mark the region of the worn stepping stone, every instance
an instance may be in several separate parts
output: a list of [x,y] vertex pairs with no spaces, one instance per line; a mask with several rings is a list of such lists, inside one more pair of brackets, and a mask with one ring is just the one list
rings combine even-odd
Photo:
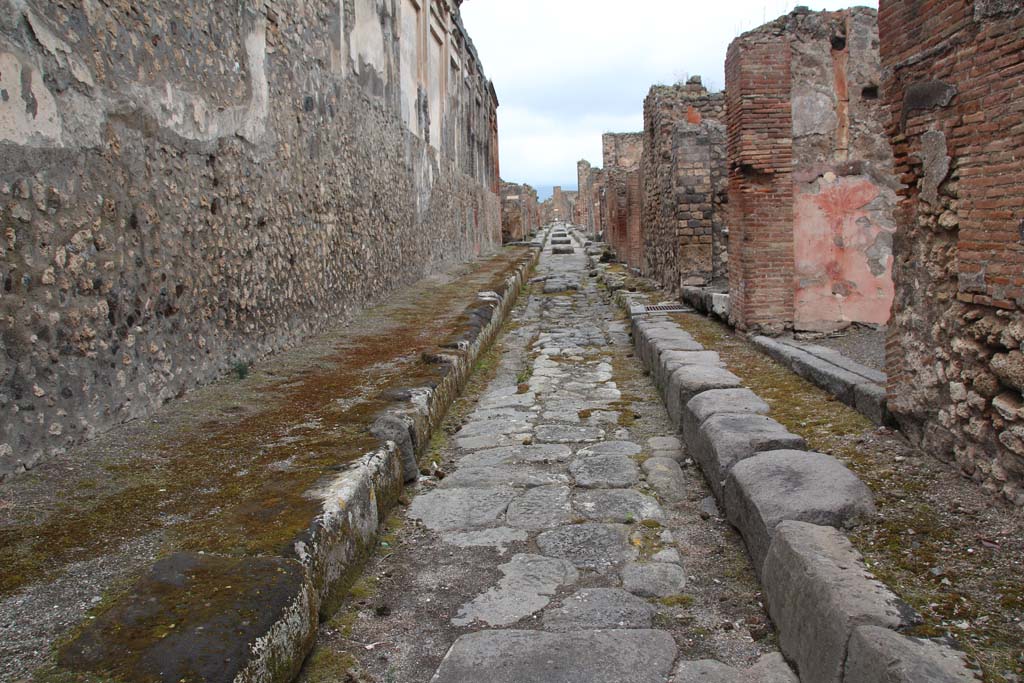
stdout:
[[598,440],[604,437],[605,431],[597,427],[581,425],[551,424],[537,426],[535,430],[535,440],[542,443],[578,443]]
[[655,499],[638,491],[630,489],[599,489],[579,492],[575,497],[574,503],[577,513],[584,518],[595,521],[629,523],[647,520],[664,521],[665,517],[661,507]]
[[622,570],[623,587],[630,592],[643,597],[654,597],[659,598],[677,595],[682,591],[686,584],[686,576],[680,565],[660,562],[635,563],[631,562],[624,566]]
[[636,455],[642,452],[642,447],[634,442],[626,441],[611,440],[590,445],[578,451],[577,456],[585,457],[595,455],[612,455],[631,456]]
[[568,486],[545,486],[533,489],[514,499],[509,505],[506,515],[506,522],[509,526],[521,529],[536,530],[551,529],[573,521],[570,501],[570,490]]
[[570,561],[578,568],[587,569],[604,570],[614,565],[634,559],[638,552],[629,539],[630,527],[619,524],[584,523],[565,526],[540,534],[536,541],[541,552],[548,556],[564,558]]
[[639,469],[636,463],[628,457],[620,455],[597,455],[573,460],[569,465],[569,469],[574,478],[577,485],[584,488],[602,488],[629,487],[639,483]]
[[498,465],[487,467],[460,467],[453,473],[444,478],[439,484],[439,488],[484,487],[505,485],[530,488],[540,486],[563,483],[567,483],[568,479],[566,475],[552,473],[524,466],[504,465]]
[[482,678],[491,683],[663,683],[670,673],[677,649],[674,639],[664,631],[638,629],[634,630],[591,630],[568,633],[550,633],[537,631],[499,630],[482,631],[461,636],[446,654],[431,683],[478,683]]
[[458,462],[461,467],[484,467],[507,464],[524,463],[549,463],[566,462],[572,458],[572,451],[569,446],[560,444],[539,444],[527,445],[519,444],[482,450],[462,457]]
[[561,607],[547,611],[544,616],[544,628],[553,631],[575,631],[587,629],[611,629],[622,628],[637,629],[650,628],[656,608],[646,601],[621,589],[615,588],[590,588],[581,590],[564,599]]
[[409,517],[420,520],[428,529],[438,531],[461,530],[495,525],[505,511],[509,503],[515,495],[515,490],[510,487],[500,487],[439,489],[416,496],[409,508]]
[[735,668],[714,660],[685,661],[680,663],[671,683],[766,683],[798,683],[798,679],[780,654],[776,652],[766,654],[759,658],[755,664],[746,669]]
[[504,575],[497,586],[487,591],[462,607],[451,623],[457,626],[466,626],[477,621],[493,626],[507,626],[547,606],[559,586],[575,583],[578,578],[578,573],[571,563],[565,560],[527,554],[516,554],[509,562],[498,567]]

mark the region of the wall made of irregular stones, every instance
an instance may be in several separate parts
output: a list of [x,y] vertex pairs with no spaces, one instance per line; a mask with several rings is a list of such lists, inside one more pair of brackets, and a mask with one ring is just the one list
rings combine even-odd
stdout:
[[723,280],[727,277],[728,245],[726,213],[727,189],[724,118],[725,93],[708,93],[697,75],[684,84],[652,87],[644,103],[644,142],[641,162],[643,202],[642,213],[644,243],[644,272],[672,291],[683,285],[708,285],[717,278]]
[[[734,41],[732,70],[727,69],[727,91],[730,104],[730,158],[733,194],[746,203],[735,207],[730,227],[734,245],[740,232],[752,257],[764,247],[771,259],[743,258],[737,261],[734,282],[743,294],[733,302],[737,322],[747,327],[828,331],[856,322],[882,324],[888,320],[892,297],[892,211],[897,183],[883,129],[879,98],[880,73],[876,12],[866,7],[834,12],[811,12],[801,8]],[[732,93],[730,74],[741,90]],[[792,266],[782,263],[792,257]]]
[[889,116],[888,131],[901,180],[895,244],[895,300],[887,347],[888,406],[909,439],[939,457],[953,459],[965,474],[1019,505],[1024,505],[1024,322],[1022,318],[1024,275],[1024,155],[1024,7],[1012,0],[928,0],[912,3],[881,0],[879,12],[882,62],[887,78],[882,90]]
[[[0,480],[119,422],[147,415],[155,407],[243,363],[290,345],[431,272],[494,249],[500,239],[500,204],[497,196],[496,101],[451,2],[414,6],[406,0],[313,0],[299,4],[253,0],[230,3],[184,0],[125,3],[0,0],[0,327]],[[408,63],[407,48],[424,39],[427,10],[446,33],[442,61]]]

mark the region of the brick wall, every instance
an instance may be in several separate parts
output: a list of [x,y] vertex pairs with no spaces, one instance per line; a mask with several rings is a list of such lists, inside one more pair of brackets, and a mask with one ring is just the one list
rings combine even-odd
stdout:
[[864,7],[834,12],[812,12],[801,9],[737,38],[730,47],[726,67],[731,220],[730,287],[734,293],[732,308],[738,326],[775,331],[791,327],[801,330],[830,331],[853,323],[886,324],[892,301],[892,238],[895,227],[892,217],[898,183],[892,172],[892,156],[884,134],[882,109],[879,100],[880,71],[876,11]]
[[1019,505],[1024,505],[1024,356],[1020,350],[1024,335],[1022,283],[1024,276],[1024,99],[1024,7],[1012,0],[922,0],[913,2],[881,0],[879,14],[882,62],[887,77],[883,90],[896,169],[902,181],[897,216],[894,316],[889,329],[887,356],[889,407],[910,439],[936,455],[956,460],[963,472]]
[[725,99],[723,93],[708,93],[697,75],[684,84],[652,87],[644,103],[644,144],[641,163],[643,188],[642,220],[645,245],[645,272],[673,291],[681,285],[704,285],[727,275],[727,238],[725,211],[727,200],[727,178],[725,160],[725,131],[720,122],[724,120]]
[[729,46],[725,63],[727,116],[727,155],[729,168],[730,250],[729,268],[730,314],[738,328],[778,329],[793,320],[794,255],[792,233],[793,212],[791,86],[789,37],[783,32],[759,31],[736,38]]
[[643,240],[641,214],[642,205],[640,167],[643,145],[643,133],[624,133],[620,134],[605,134],[602,138],[604,171],[605,177],[603,202],[606,221],[605,238],[615,250],[621,260],[638,269],[643,267]]

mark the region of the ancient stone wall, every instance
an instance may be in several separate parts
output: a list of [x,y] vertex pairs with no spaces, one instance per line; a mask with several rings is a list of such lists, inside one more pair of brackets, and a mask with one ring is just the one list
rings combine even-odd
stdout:
[[734,248],[730,268],[731,306],[736,323],[742,327],[776,330],[791,326],[801,330],[828,331],[854,322],[884,324],[888,319],[892,300],[891,253],[896,180],[891,170],[891,152],[886,146],[878,97],[880,77],[876,12],[866,7],[834,12],[811,12],[801,9],[737,38],[730,47],[726,68],[731,215],[730,234]]
[[685,84],[652,87],[644,103],[644,142],[641,162],[643,189],[642,217],[645,248],[645,273],[670,290],[677,290],[682,285],[706,285],[717,279],[723,282],[727,275],[728,254],[727,207],[727,177],[725,160],[724,93],[710,93],[703,87],[699,76],[694,76]]
[[604,193],[606,181],[606,176],[603,169],[592,167],[589,162],[582,160],[577,163],[579,189],[576,204],[577,223],[587,234],[595,236],[599,239],[603,237],[606,221],[604,214]]
[[882,62],[887,79],[882,88],[889,116],[888,129],[901,181],[895,248],[895,301],[887,348],[888,405],[907,437],[938,457],[954,458],[963,472],[1019,505],[1024,505],[1024,371],[1022,307],[1024,303],[1024,155],[1024,6],[1012,0],[933,0],[911,3],[881,0],[879,14]]
[[504,243],[523,240],[536,231],[540,224],[540,217],[537,191],[529,185],[512,183],[502,181],[500,185],[500,194],[502,205],[501,219],[502,223],[502,239]]
[[541,205],[541,217],[542,223],[546,224],[557,221],[572,222],[575,216],[575,205],[577,192],[564,190],[559,185],[553,188],[552,196]]
[[406,283],[496,247],[500,239],[500,205],[497,196],[496,100],[452,2],[445,0],[313,0],[300,4],[252,0],[231,3],[158,0],[142,4],[0,0],[0,218],[4,233],[0,251],[0,479],[118,422],[147,415],[156,406],[241,364],[297,342]]
[[642,202],[640,164],[643,148],[643,133],[629,133],[613,134],[602,135],[603,160],[605,187],[603,199],[605,219],[605,238],[612,246],[621,260],[638,269],[643,268]]

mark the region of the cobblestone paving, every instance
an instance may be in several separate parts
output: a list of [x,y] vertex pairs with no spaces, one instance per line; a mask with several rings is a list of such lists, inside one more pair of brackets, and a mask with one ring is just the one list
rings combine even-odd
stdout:
[[504,353],[497,373],[445,450],[444,478],[424,477],[407,510],[405,523],[385,541],[347,605],[322,628],[318,648],[308,663],[305,678],[347,680],[466,682],[515,682],[796,681],[777,652],[752,571],[737,536],[719,517],[705,485],[676,438],[653,386],[633,357],[626,325],[587,272],[584,251],[576,244],[573,253],[544,252],[537,274],[544,279],[514,314],[517,326],[503,339]]

